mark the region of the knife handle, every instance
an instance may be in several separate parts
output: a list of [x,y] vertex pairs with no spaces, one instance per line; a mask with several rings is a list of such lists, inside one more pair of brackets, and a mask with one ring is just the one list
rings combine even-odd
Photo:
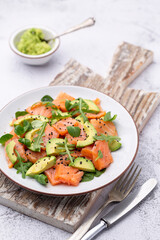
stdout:
[[100,232],[104,229],[108,228],[107,227],[107,224],[102,220],[101,219],[100,223],[93,228],[84,235],[81,239],[82,240],[90,240]]

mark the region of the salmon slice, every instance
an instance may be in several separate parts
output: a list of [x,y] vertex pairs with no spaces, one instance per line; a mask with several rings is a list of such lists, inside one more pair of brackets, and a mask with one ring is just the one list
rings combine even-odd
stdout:
[[52,127],[48,124],[47,123],[45,130],[44,134],[46,134],[42,137],[43,143],[43,149],[45,149],[47,143],[50,139],[54,138],[58,138],[59,136],[59,134],[57,130],[53,127]]
[[43,151],[43,150],[40,152],[35,152],[28,149],[27,151],[26,149],[26,156],[29,161],[33,163],[34,163],[39,159],[44,157],[47,156],[46,151]]
[[69,166],[65,166],[61,164],[56,167],[55,176],[54,175],[55,180],[59,180],[63,183],[68,185],[77,186],[81,180],[84,173],[85,172],[80,171],[77,169]]
[[[113,161],[112,154],[111,156],[110,150],[108,144],[108,142],[104,141],[96,141],[92,151],[93,156],[93,160],[92,160],[94,165],[96,169],[100,171],[101,170],[108,167]],[[102,158],[98,158],[97,160],[98,154],[99,149],[102,152],[103,156]]]
[[56,163],[56,167],[61,164],[65,165],[66,167],[70,162],[69,158],[68,160],[68,155],[66,154],[67,155],[62,155],[58,157],[57,156]]
[[27,108],[26,110],[29,114],[34,115],[39,115],[49,118],[53,117],[52,116],[52,110],[54,110],[50,107],[46,107],[42,102],[39,102]]
[[80,141],[78,140],[82,141],[86,139],[87,137],[87,135],[85,131],[84,130],[83,126],[78,122],[78,125],[77,126],[81,129],[80,136],[79,137],[75,137],[71,136],[68,132],[66,135],[66,139],[67,138],[69,143],[71,144],[75,144],[76,146],[77,142],[78,141]]
[[47,176],[50,183],[54,186],[59,184],[62,182],[59,180],[55,180],[55,174],[56,170],[52,168],[49,169],[44,172],[46,176]]
[[83,148],[82,147],[81,154],[82,156],[87,158],[93,160],[93,154],[92,149],[93,151],[93,145],[89,145],[91,146],[87,146]]
[[64,135],[68,132],[67,127],[68,126],[76,126],[78,125],[78,121],[74,120],[76,119],[70,118],[66,118],[68,119],[63,119],[59,121],[52,126],[53,128],[54,126],[55,130],[57,130],[60,135]]
[[56,106],[64,112],[66,112],[67,111],[65,105],[65,101],[68,100],[72,100],[70,101],[75,100],[75,98],[63,92],[60,92],[59,94],[53,102]]
[[117,136],[117,133],[116,128],[113,122],[108,121],[106,122],[100,119],[91,119],[90,122],[94,127],[96,130],[98,135],[103,134],[114,136]]

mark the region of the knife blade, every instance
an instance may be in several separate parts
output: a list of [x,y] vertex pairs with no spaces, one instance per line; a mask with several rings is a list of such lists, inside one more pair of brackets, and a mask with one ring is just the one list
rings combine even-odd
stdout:
[[100,232],[104,229],[109,227],[131,210],[147,196],[155,187],[157,183],[157,180],[153,178],[147,180],[138,190],[132,193],[127,197],[120,203],[102,218],[99,224],[98,224],[84,235],[81,240],[89,240],[91,239]]

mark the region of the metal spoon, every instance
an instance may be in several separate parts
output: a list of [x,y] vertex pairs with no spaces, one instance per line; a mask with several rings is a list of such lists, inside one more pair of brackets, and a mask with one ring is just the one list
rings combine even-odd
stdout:
[[91,26],[95,24],[95,19],[93,18],[88,18],[88,19],[81,23],[75,26],[70,28],[64,32],[53,37],[55,38],[51,39],[43,39],[43,41],[45,41],[47,43],[52,40],[53,40],[62,36],[78,30],[84,28]]

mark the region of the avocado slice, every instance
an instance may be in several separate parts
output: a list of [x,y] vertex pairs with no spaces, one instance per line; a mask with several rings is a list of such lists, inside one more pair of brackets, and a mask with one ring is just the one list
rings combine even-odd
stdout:
[[[94,111],[95,113],[99,113],[100,109],[99,108],[92,100],[84,99],[83,99],[86,103],[87,105],[88,103],[89,109],[87,110]],[[78,102],[78,100],[75,100],[71,101],[71,103],[72,105],[77,102]]]
[[38,160],[30,167],[26,173],[27,176],[33,176],[37,174],[39,174],[52,167],[56,164],[56,157],[52,156],[50,157],[45,157]]
[[27,148],[33,151],[35,151],[34,147],[33,146],[33,142],[32,144],[34,136],[36,133],[37,132],[41,129],[40,128],[36,128],[34,129],[29,131],[25,134],[25,138],[29,140],[30,140],[31,144],[31,146]]
[[73,163],[70,163],[70,166],[77,168],[80,170],[86,171],[89,172],[95,172],[95,168],[91,160],[81,157],[79,157],[75,159]]
[[60,114],[62,117],[58,119],[52,119],[51,122],[51,126],[57,122],[58,121],[62,119],[67,118],[71,116],[68,112],[63,112],[58,109],[53,111],[56,111],[54,112],[60,113]]
[[64,143],[64,139],[57,138],[53,138],[51,139],[50,139],[46,145],[46,152],[48,156],[53,155],[58,155],[60,153],[66,151],[64,150],[57,149],[58,147],[57,143]]
[[12,125],[16,126],[22,124],[24,120],[31,121],[36,120],[40,120],[44,122],[49,122],[49,119],[46,117],[39,115],[26,115],[21,118],[17,120],[13,123],[13,120],[10,124],[10,126],[14,126]]
[[83,124],[82,123],[85,133],[86,131],[87,137],[85,140],[81,141],[79,141],[81,140],[77,141],[77,148],[81,148],[92,144],[95,140],[94,137],[97,133],[97,132],[93,125],[88,121],[86,122]]
[[109,146],[109,148],[112,152],[117,150],[121,147],[121,143],[119,141],[115,140],[114,140],[110,142],[108,142]]
[[12,163],[14,164],[17,160],[17,157],[14,152],[14,148],[16,144],[14,140],[13,140],[9,142],[6,147],[6,151],[7,155]]

